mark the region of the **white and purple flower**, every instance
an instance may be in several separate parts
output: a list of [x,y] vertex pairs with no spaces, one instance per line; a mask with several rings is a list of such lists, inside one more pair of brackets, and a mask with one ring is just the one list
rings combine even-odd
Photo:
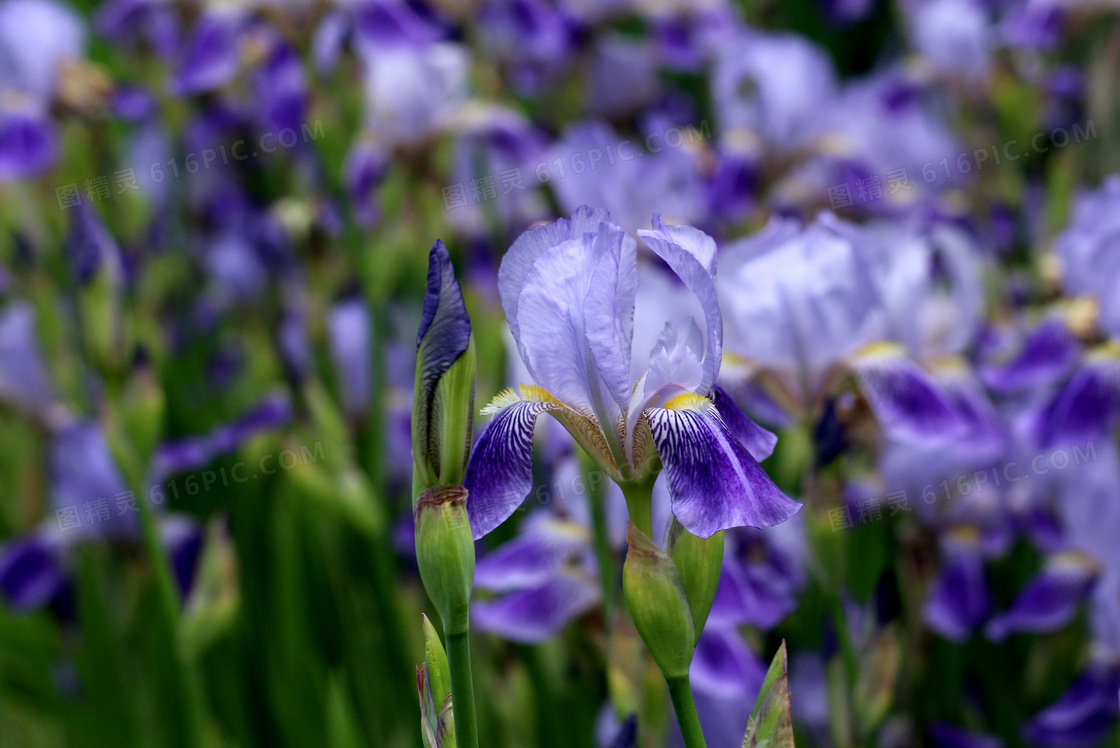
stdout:
[[534,228],[522,235],[507,253],[499,270],[499,292],[519,353],[535,383],[502,393],[483,411],[494,416],[476,446],[466,477],[471,523],[476,538],[486,535],[511,515],[531,489],[532,435],[538,415],[550,412],[613,480],[625,488],[650,481],[662,464],[666,470],[673,514],[692,533],[704,538],[736,525],[762,527],[782,523],[800,507],[782,493],[736,436],[712,399],[722,353],[722,321],[714,281],[715,243],[710,237],[689,226],[667,226],[655,215],[652,231],[639,231],[640,237],[676,274],[697,300],[704,329],[693,318],[686,329],[667,323],[646,364],[632,361],[636,296],[638,289],[637,242],[609,219],[607,212],[583,207],[569,219]]

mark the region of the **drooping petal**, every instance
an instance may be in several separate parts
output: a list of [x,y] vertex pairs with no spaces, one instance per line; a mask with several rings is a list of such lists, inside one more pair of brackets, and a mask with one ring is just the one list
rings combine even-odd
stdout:
[[1005,393],[1019,392],[1050,384],[1070,370],[1079,355],[1080,346],[1063,320],[1055,318],[1044,322],[1027,335],[1016,353],[1007,361],[983,366],[980,371],[985,384],[991,388]]
[[541,586],[508,594],[491,601],[476,601],[472,606],[473,622],[477,628],[497,634],[512,641],[535,643],[546,640],[558,632],[573,619],[594,607],[600,599],[599,586],[592,581],[576,574],[563,573]]
[[552,399],[522,400],[510,391],[495,400],[486,410],[496,415],[483,431],[476,444],[468,466],[464,484],[469,493],[467,505],[474,538],[479,539],[493,530],[513,514],[532,488],[532,459],[533,435],[538,416],[542,413],[562,407]]
[[1105,345],[1089,354],[1085,363],[1054,396],[1039,413],[1034,426],[1035,438],[1040,447],[1068,447],[1102,438],[1113,430],[1120,416],[1120,349],[1113,345]]
[[1045,632],[1060,628],[1072,620],[1079,606],[1088,596],[1096,577],[1096,566],[1087,558],[1072,554],[1057,558],[1026,586],[1007,612],[993,618],[986,627],[986,635],[993,640],[1001,640],[1011,633],[1020,631]]
[[1058,700],[1028,721],[1023,727],[1023,736],[1032,745],[1048,748],[1088,748],[1099,745],[1108,732],[1113,729],[1120,710],[1117,695],[1120,690],[1120,668],[1111,663],[1095,662],[1090,665]]
[[990,605],[989,596],[984,576],[983,560],[977,543],[949,541],[941,560],[941,569],[932,586],[931,592],[923,607],[922,614],[927,625],[943,637],[958,642],[967,639],[973,630],[988,614]]
[[474,584],[477,588],[501,592],[540,586],[556,575],[569,561],[589,547],[590,539],[584,527],[539,514],[540,519],[527,521],[520,535],[480,559],[476,564]]
[[727,427],[739,440],[755,460],[760,462],[771,456],[778,441],[777,435],[763,428],[746,414],[739,407],[721,386],[717,385],[713,388],[711,399],[720,416]]
[[933,380],[906,356],[902,348],[892,345],[874,345],[853,356],[853,367],[863,392],[883,429],[889,436],[906,441],[945,441],[961,433],[965,426],[949,399]]
[[798,511],[801,505],[784,495],[723,421],[711,401],[696,395],[685,395],[669,403],[666,408],[650,408],[646,413],[655,443],[668,477],[673,513],[685,528],[699,537],[706,538],[721,530],[739,526],[766,527],[781,523]]

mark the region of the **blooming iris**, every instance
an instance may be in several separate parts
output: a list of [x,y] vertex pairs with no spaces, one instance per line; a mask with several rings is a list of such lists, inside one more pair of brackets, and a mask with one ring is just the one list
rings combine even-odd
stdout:
[[[530,490],[532,479],[532,436],[538,415],[550,412],[632,501],[632,488],[651,482],[661,465],[666,470],[673,514],[690,533],[705,538],[731,526],[775,526],[800,508],[780,491],[728,426],[712,398],[722,353],[722,318],[716,297],[714,240],[689,226],[667,226],[655,215],[652,230],[638,232],[645,244],[671,268],[699,303],[703,330],[693,317],[686,330],[667,323],[646,364],[632,361],[635,301],[638,287],[637,241],[612,222],[605,211],[581,207],[569,219],[534,228],[522,235],[505,255],[498,274],[501,301],[523,362],[535,382],[501,393],[483,412],[495,416],[480,438],[467,471],[470,521],[476,539],[488,533],[512,514]],[[648,512],[648,506],[630,505],[631,516]]]

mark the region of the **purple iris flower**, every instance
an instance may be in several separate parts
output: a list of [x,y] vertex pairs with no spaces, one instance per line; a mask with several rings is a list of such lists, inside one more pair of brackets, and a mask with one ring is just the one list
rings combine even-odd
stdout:
[[222,87],[236,75],[240,66],[240,45],[242,32],[245,28],[247,16],[238,10],[231,9],[205,13],[196,22],[178,60],[173,88],[179,95],[192,95],[205,93]]
[[171,5],[161,0],[108,0],[98,8],[94,21],[95,28],[100,35],[118,44],[138,45],[145,44],[163,59],[171,59],[178,48],[180,31],[179,19],[175,10]]
[[546,0],[489,0],[479,10],[479,32],[486,49],[500,60],[509,64],[507,73],[515,90],[527,94],[535,92],[546,81],[562,70],[575,50],[575,23],[561,8]]
[[969,82],[983,83],[988,79],[995,35],[983,4],[977,0],[922,0],[913,13],[911,27],[915,47],[937,72],[956,77]]
[[66,5],[49,0],[5,0],[0,6],[0,90],[17,91],[38,102],[48,102],[54,95],[58,86],[61,67],[66,61],[81,59],[84,55],[85,31],[81,18]]
[[43,172],[53,166],[58,156],[58,136],[54,123],[46,113],[35,106],[7,106],[0,104],[0,182],[30,177]]
[[[897,344],[872,344],[887,338],[890,332],[884,263],[874,260],[873,244],[863,232],[827,213],[805,227],[797,220],[776,218],[760,233],[732,244],[721,254],[720,297],[728,322],[728,349],[746,372],[768,371],[776,377],[793,414],[812,413],[843,371],[852,371],[885,431],[901,439],[944,439],[962,429],[960,418],[946,394]],[[919,275],[929,272],[920,253],[914,265]],[[930,334],[919,327],[917,334]]]
[[749,30],[721,45],[711,79],[712,96],[721,133],[725,139],[733,131],[745,131],[764,141],[770,147],[789,149],[805,143],[821,132],[822,116],[838,93],[832,64],[825,52],[800,36],[789,34],[770,34]]
[[[685,147],[663,147],[657,137],[652,140],[653,145],[662,149],[657,153],[646,153],[640,146],[641,139],[631,139],[618,135],[611,126],[601,120],[588,120],[569,127],[553,145],[547,157],[547,176],[562,209],[574,213],[582,204],[605,207],[623,229],[631,233],[640,229],[659,205],[671,206],[671,213],[664,213],[669,222],[690,223],[700,221],[704,216],[703,186],[698,161]],[[644,135],[663,137],[666,130],[658,129]]]
[[743,528],[725,535],[725,557],[717,593],[707,622],[710,627],[751,625],[764,629],[773,628],[796,608],[798,594],[806,583],[805,561],[806,555],[803,523],[795,519],[766,532]]
[[573,216],[523,233],[504,257],[499,273],[499,288],[505,313],[523,361],[535,382],[501,394],[483,411],[494,416],[477,443],[464,483],[472,495],[468,507],[476,539],[488,533],[512,514],[530,490],[532,481],[532,434],[538,415],[548,412],[558,419],[612,480],[620,484],[648,479],[659,457],[666,471],[673,513],[687,530],[704,538],[730,526],[773,526],[789,518],[800,506],[783,494],[729,429],[710,399],[722,355],[722,319],[714,283],[715,242],[689,226],[667,226],[655,216],[652,229],[638,235],[676,274],[700,303],[702,330],[694,318],[687,329],[667,325],[646,366],[632,359],[635,300],[638,288],[637,242],[611,221],[606,211],[580,208]]
[[1086,295],[1096,300],[1100,306],[1099,326],[1109,336],[1120,336],[1120,296],[1114,292],[1120,280],[1120,252],[1115,251],[1120,232],[1120,175],[1113,175],[1097,191],[1079,195],[1075,200],[1073,217],[1069,225],[1055,240],[1055,250],[1062,263],[1064,288],[1070,295]]

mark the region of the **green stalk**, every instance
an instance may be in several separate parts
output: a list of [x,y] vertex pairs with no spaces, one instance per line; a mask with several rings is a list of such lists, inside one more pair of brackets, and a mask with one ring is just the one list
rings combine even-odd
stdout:
[[469,628],[459,633],[452,633],[445,630],[445,635],[451,680],[453,713],[457,748],[479,748],[470,651]]
[[705,743],[688,678],[688,676],[668,680],[669,691],[676,715],[686,748],[707,748]]
[[654,535],[652,529],[652,490],[654,480],[650,478],[640,483],[633,483],[627,482],[619,484],[625,498],[630,519],[642,532],[652,539]]
[[[579,453],[581,467],[587,489],[592,533],[592,541],[599,569],[605,618],[609,622],[613,621],[618,607],[618,596],[617,575],[615,555],[610,542],[606,511],[606,485],[604,480],[594,481],[592,477],[598,469],[588,455],[581,449]],[[608,626],[609,631],[614,626]],[[599,471],[599,478],[603,477]]]

